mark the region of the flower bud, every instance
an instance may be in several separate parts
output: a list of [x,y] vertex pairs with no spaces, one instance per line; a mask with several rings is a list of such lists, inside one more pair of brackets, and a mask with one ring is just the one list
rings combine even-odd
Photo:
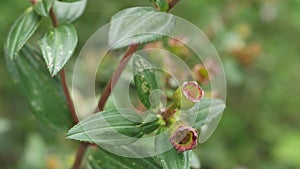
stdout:
[[183,125],[180,125],[173,133],[169,139],[171,143],[174,147],[176,149],[180,152],[182,152],[193,149],[197,146],[197,141],[198,135],[197,130],[191,127]]
[[207,84],[210,80],[209,74],[208,71],[203,64],[198,64],[194,66],[193,71],[194,74],[196,78],[200,83],[201,84]]
[[191,81],[187,82],[184,82],[183,85],[176,90],[173,96],[173,101],[176,106],[184,110],[192,108],[195,104],[196,103],[200,101],[203,97],[204,96],[204,92],[201,87],[200,87],[196,81]]

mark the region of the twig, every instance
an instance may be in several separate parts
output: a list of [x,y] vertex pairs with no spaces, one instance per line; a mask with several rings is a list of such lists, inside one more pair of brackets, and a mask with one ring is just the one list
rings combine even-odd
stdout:
[[79,169],[81,166],[85,152],[87,149],[89,145],[88,143],[81,143],[78,148],[75,160],[73,164],[72,169]]
[[169,3],[169,7],[168,11],[169,11],[181,0],[173,0]]
[[60,72],[61,82],[63,89],[67,102],[73,121],[73,124],[77,124],[79,121],[79,120],[76,113],[74,106],[74,104],[71,98],[67,84],[66,75],[65,76],[65,71],[63,68]]
[[[65,73],[65,69],[63,68],[60,72],[61,82],[63,89],[68,105],[73,121],[73,124],[77,124],[79,121],[75,110],[73,101],[72,101],[68,87]],[[84,155],[85,152],[88,147],[88,144],[86,143],[80,143],[79,147],[78,148],[76,158],[73,164],[72,169],[79,169],[82,163]],[[53,9],[52,7],[49,12],[49,15],[51,19],[52,23],[52,24],[54,27],[58,27],[59,26],[59,22]]]
[[50,17],[52,22],[52,24],[54,27],[58,27],[59,25],[59,23],[56,15],[52,7],[49,12]]
[[[60,72],[61,82],[65,96],[67,101],[68,107],[70,111],[73,120],[73,124],[77,124],[79,122],[74,106],[73,102],[71,98],[67,83],[65,72],[65,71],[64,67]],[[52,24],[54,27],[58,27],[59,26],[59,22],[55,13],[52,7],[49,12],[50,17],[52,22]]]
[[113,74],[108,83],[107,83],[103,93],[98,103],[97,109],[93,112],[96,113],[99,111],[102,111],[108,98],[110,95],[112,90],[116,84],[120,77],[127,64],[130,59],[132,55],[136,50],[138,46],[139,45],[133,45],[129,46],[121,61],[120,61],[118,66],[116,70]]
[[[106,86],[102,95],[99,101],[97,108],[94,112],[101,111],[102,111],[108,98],[110,95],[112,90],[116,84],[132,55],[137,49],[138,45],[130,45],[127,50],[119,64],[117,69],[113,74]],[[75,111],[74,105],[71,99],[66,80],[65,71],[63,68],[60,73],[62,82],[62,84],[66,98],[68,102],[69,109],[70,109],[74,124],[77,124],[79,121]],[[81,143],[78,148],[76,158],[73,164],[72,169],[79,169],[81,166],[85,152],[89,145],[89,144],[85,143]],[[52,7],[49,12],[50,17],[52,21],[52,23],[54,27],[58,27],[59,23],[54,11]],[[174,5],[178,3],[181,0],[174,0],[169,3],[169,9],[168,11],[172,9]]]
[[[97,109],[93,112],[96,113],[99,111],[102,111],[108,98],[110,95],[112,90],[119,79],[122,73],[131,57],[131,56],[136,50],[138,46],[139,45],[130,45],[127,50],[119,64],[118,68],[117,69],[113,74],[109,81],[105,87],[104,91],[98,103]],[[174,0],[169,3],[169,9],[168,11],[172,9],[180,0]]]

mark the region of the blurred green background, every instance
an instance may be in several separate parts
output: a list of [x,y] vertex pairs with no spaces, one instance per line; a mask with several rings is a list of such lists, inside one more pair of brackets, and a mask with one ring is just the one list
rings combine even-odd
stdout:
[[[300,76],[300,0],[283,1],[279,0],[183,0],[170,12],[176,15],[191,21],[208,35],[218,52],[223,62],[226,72],[228,89],[227,108],[216,131],[208,141],[200,146],[197,152],[203,169],[300,169]],[[0,52],[0,168],[4,169],[27,168],[46,168],[51,169],[64,168],[72,162],[74,150],[73,143],[67,144],[61,135],[51,133],[33,117],[25,99],[16,88],[7,71],[3,54],[2,46]],[[99,0],[89,0],[86,10],[81,18],[75,22],[80,41],[79,47],[102,25],[109,22],[110,17],[121,9],[136,6],[153,6],[148,0],[115,0],[111,1]],[[0,47],[4,43],[10,27],[14,21],[30,3],[26,1],[7,1],[0,1]],[[35,37],[40,37],[43,33],[49,22],[44,20],[41,27]]]

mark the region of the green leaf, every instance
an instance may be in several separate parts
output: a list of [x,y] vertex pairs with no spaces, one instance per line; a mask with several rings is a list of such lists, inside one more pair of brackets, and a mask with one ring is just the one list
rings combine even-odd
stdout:
[[109,33],[109,46],[113,49],[117,49],[122,48],[128,46],[132,44],[138,44],[150,42],[158,40],[164,36],[169,35],[175,24],[175,18],[173,15],[159,12],[154,8],[148,7],[136,7],[132,8],[129,8],[121,11],[116,14],[112,17],[111,22]]
[[142,129],[138,126],[141,124],[142,120],[136,113],[131,110],[127,109],[112,109],[106,110],[92,115],[85,119],[69,130],[67,134],[67,138],[75,140],[93,143],[99,144],[122,145],[133,143],[143,136]]
[[[140,100],[145,106],[145,107],[149,109],[151,108],[150,95],[150,94],[153,90],[158,89],[158,85],[157,84],[154,70],[151,64],[145,59],[141,56],[137,55],[134,55],[133,58],[133,64],[134,82],[137,89],[138,96]],[[152,105],[152,107],[154,106],[156,105]]]
[[26,10],[15,22],[9,32],[6,44],[7,48],[7,54],[11,59],[15,59],[15,58],[17,54],[24,45],[33,34],[35,32],[39,25],[41,17],[37,14],[34,11],[32,7],[30,7],[26,9]]
[[145,119],[141,125],[140,125],[143,130],[144,133],[147,134],[151,133],[159,128],[160,126],[165,125],[165,121],[164,121],[162,116],[157,114],[150,113]]
[[157,161],[155,157],[139,158],[135,158],[121,157],[104,150],[100,149],[98,149],[93,151],[89,157],[89,164],[92,169],[150,169],[148,168],[155,169],[163,169]]
[[[224,110],[226,106],[224,101],[219,99],[203,99],[194,106],[194,107],[187,111],[181,113],[185,113],[188,114],[187,119],[187,121],[192,122],[194,122],[193,125],[194,128],[199,129],[204,125],[209,123],[214,119],[220,115],[221,115]],[[194,119],[196,116],[196,120]]]
[[[158,155],[157,155],[164,169],[190,169],[190,163],[192,152],[191,150],[183,152],[179,152],[174,148],[172,146],[170,142],[169,141],[169,135],[166,127],[162,127],[158,130],[155,142],[155,148]],[[168,148],[168,150],[164,152],[160,152],[165,149]]]
[[62,25],[56,28],[54,28],[48,31],[38,43],[40,47],[45,61],[49,71],[52,76],[56,75],[64,66],[70,58],[72,55],[76,47],[78,39],[77,38],[77,34],[75,28],[71,25],[67,24],[69,25]]
[[168,0],[156,0],[156,4],[159,8],[159,11],[168,11],[169,9],[169,5],[167,1]]
[[42,16],[48,17],[49,16],[49,12],[51,7],[53,3],[53,0],[37,0],[36,5],[35,3],[34,8],[35,12]]
[[14,81],[17,83],[23,93],[27,98],[34,114],[39,120],[42,123],[55,131],[66,131],[72,124],[72,119],[67,107],[67,105],[64,94],[61,88],[60,81],[56,78],[51,78],[48,74],[46,67],[44,63],[41,59],[42,58],[41,54],[32,49],[25,45],[20,51],[19,56],[16,60],[12,61],[8,58],[8,55],[5,55],[8,69],[12,76]]
[[83,0],[71,2],[62,2],[55,0],[53,6],[54,11],[60,23],[70,23],[74,21],[80,17],[83,13],[85,9],[87,1],[88,0]]

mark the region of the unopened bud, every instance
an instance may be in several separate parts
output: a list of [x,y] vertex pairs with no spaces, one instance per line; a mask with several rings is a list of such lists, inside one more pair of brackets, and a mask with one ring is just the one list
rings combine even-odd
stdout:
[[202,89],[196,81],[190,81],[188,82],[184,82],[183,85],[176,90],[173,96],[173,101],[176,106],[184,110],[192,108],[194,105],[202,99],[204,95],[204,91]]
[[180,125],[172,134],[169,140],[174,147],[176,149],[180,152],[182,152],[193,149],[197,146],[197,141],[198,135],[197,130],[191,127],[183,125]]

